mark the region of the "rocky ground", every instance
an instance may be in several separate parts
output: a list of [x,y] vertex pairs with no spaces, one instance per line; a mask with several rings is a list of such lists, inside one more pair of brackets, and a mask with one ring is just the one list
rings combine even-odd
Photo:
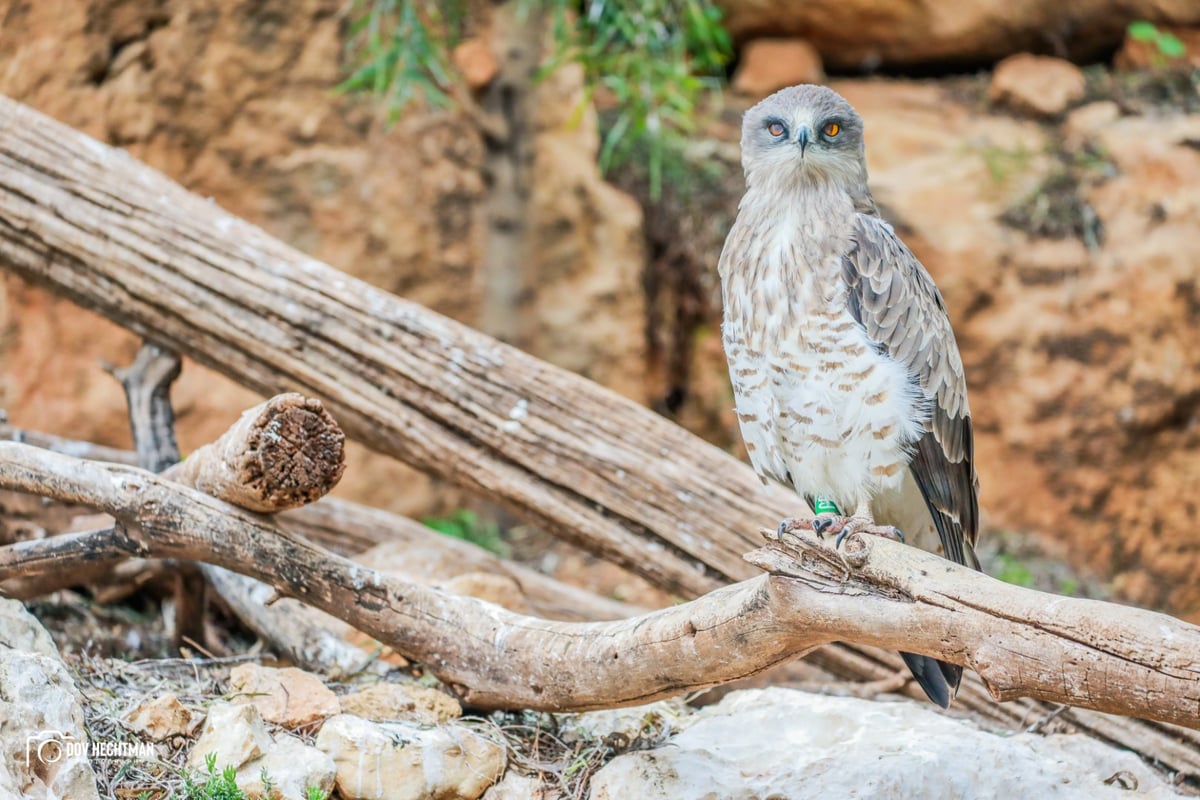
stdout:
[[[14,600],[0,602],[0,678],[0,798],[237,798],[234,785],[247,796],[307,800],[332,794],[346,800],[550,800],[591,797],[597,800],[700,798],[751,800],[758,798],[1004,796],[1015,780],[1039,797],[1177,797],[1166,777],[1127,751],[1116,750],[1086,736],[1003,730],[936,713],[912,700],[868,700],[777,688],[736,691],[698,709],[678,700],[627,709],[579,714],[505,713],[466,717],[458,701],[413,666],[376,669],[335,681],[290,667],[268,666],[256,652],[219,659],[130,659],[87,655],[115,633],[96,625],[85,643],[55,634],[78,651],[60,653],[44,628]],[[89,754],[69,745],[90,740],[95,749]]]

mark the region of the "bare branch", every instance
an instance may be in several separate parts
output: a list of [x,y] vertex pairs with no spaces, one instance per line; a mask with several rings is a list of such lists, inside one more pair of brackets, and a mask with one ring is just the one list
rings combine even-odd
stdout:
[[[996,581],[917,549],[879,540],[849,542],[844,561],[822,544],[794,536],[755,551],[754,559],[778,571],[713,592],[695,601],[631,619],[596,623],[555,622],[517,615],[486,603],[380,575],[286,533],[265,519],[137,469],[84,461],[18,444],[0,442],[0,487],[98,507],[135,530],[136,543],[112,542],[126,552],[207,561],[263,580],[344,620],[425,665],[475,706],[567,710],[634,704],[741,678],[840,638],[923,653],[974,667],[1000,700],[1022,695],[1200,728],[1200,628],[1157,613],[1095,601],[1055,597]],[[7,548],[0,551],[0,580],[13,576]]]
[[765,487],[745,464],[626,398],[313,260],[115,150],[17,103],[0,97],[0,263],[23,277],[46,286],[267,396],[290,390],[320,398],[350,437],[502,504],[531,522],[682,595],[692,596],[755,573],[740,557],[757,543],[743,532],[775,523],[804,504],[780,487]]
[[216,441],[198,449],[184,461],[175,464],[163,472],[163,477],[210,494],[245,509],[266,513],[272,513],[310,503],[323,496],[335,486],[344,472],[344,433],[319,401],[293,392],[276,396],[243,413],[239,420]]

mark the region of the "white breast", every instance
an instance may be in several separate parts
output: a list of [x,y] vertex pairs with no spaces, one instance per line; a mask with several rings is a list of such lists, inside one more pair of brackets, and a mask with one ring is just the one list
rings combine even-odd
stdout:
[[802,207],[771,222],[766,235],[742,237],[745,253],[731,252],[738,226],[731,234],[721,261],[725,302],[724,340],[742,434],[753,465],[761,473],[792,484],[799,493],[831,497],[847,514],[862,500],[901,490],[914,442],[922,435],[927,403],[904,367],[879,350],[850,314],[841,257],[849,245],[843,231],[826,217],[806,215]]

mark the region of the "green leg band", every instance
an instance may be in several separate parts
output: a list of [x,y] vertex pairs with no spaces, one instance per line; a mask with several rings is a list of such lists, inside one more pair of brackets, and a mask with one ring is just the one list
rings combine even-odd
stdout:
[[840,511],[835,503],[831,499],[817,496],[814,500],[814,511],[816,514],[831,513],[840,515]]

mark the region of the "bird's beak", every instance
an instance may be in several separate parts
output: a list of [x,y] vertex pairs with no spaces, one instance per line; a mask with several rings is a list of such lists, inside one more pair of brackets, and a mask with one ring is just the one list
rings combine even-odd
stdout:
[[800,148],[801,154],[802,158],[809,142],[809,131],[807,127],[801,127],[798,132],[797,137],[797,143]]

